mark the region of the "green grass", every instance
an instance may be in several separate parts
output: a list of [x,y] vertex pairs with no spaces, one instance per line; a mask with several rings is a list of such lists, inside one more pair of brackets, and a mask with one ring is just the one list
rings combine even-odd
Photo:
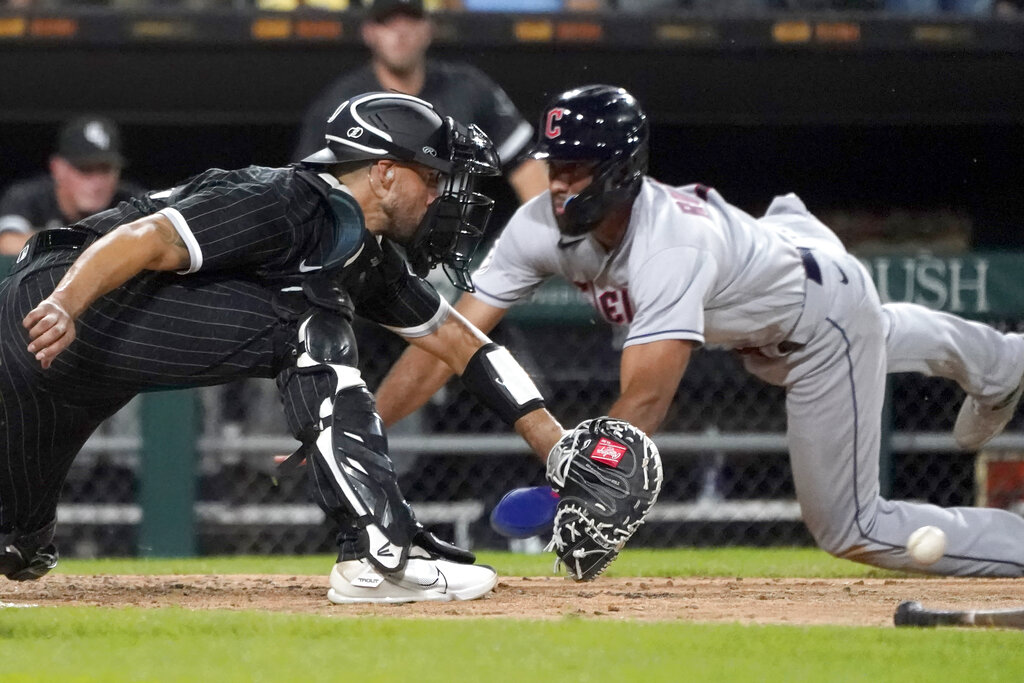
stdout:
[[[834,558],[815,548],[718,548],[714,549],[625,550],[606,572],[607,576],[667,576],[818,577],[825,578],[901,576],[901,575]],[[279,574],[312,575],[327,573],[334,559],[331,555],[299,556],[242,556],[176,559],[130,559],[62,560],[56,571],[71,574]],[[502,552],[480,552],[477,557],[480,562],[494,566],[503,576],[539,576],[552,574],[553,554],[525,555]]]
[[[1024,649],[1020,632],[975,630],[757,626],[663,622],[599,621],[573,617],[550,621],[486,618],[462,620],[324,616],[250,612],[65,607],[38,609],[0,608],[0,681],[30,682],[49,681],[398,681],[621,681],[900,681],[1020,681],[1024,670]],[[854,577],[899,575],[836,560],[815,549],[736,549],[627,550],[608,572],[620,576]],[[57,571],[68,573],[211,573],[326,574],[333,560],[331,556],[63,561]],[[484,552],[479,557],[507,576],[550,574],[552,555],[531,556]]]
[[949,630],[897,631],[886,629],[763,627],[716,624],[598,622],[574,619],[551,622],[519,622],[508,620],[440,620],[354,619],[245,612],[195,613],[180,609],[163,610],[62,608],[41,610],[13,609],[0,611],[0,679],[6,681],[358,681],[687,681],[928,681],[1019,680],[1024,667],[1024,650],[1018,633]]

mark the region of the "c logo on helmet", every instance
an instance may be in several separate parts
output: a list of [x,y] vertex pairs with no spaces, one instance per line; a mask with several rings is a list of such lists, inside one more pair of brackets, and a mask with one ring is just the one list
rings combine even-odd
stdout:
[[545,133],[546,138],[551,139],[558,137],[561,133],[561,127],[555,124],[565,116],[569,113],[567,109],[563,108],[553,108],[548,113],[546,118]]

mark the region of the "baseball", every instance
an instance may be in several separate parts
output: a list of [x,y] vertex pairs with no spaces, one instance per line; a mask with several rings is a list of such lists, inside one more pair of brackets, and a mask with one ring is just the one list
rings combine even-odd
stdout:
[[935,526],[925,526],[918,529],[911,534],[907,542],[907,550],[914,561],[921,565],[930,565],[939,560],[945,551],[946,547],[946,535],[941,529]]

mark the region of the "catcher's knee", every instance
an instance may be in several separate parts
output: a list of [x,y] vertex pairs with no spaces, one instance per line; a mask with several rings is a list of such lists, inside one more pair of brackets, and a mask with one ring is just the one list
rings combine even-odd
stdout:
[[358,355],[355,335],[347,316],[335,311],[312,309],[301,319],[297,329],[297,342],[294,364],[281,372],[276,379],[281,394],[286,418],[293,435],[305,444],[314,438],[325,412],[324,401],[330,400],[345,389],[366,386],[357,367]]
[[300,368],[326,364],[330,366],[336,365],[354,368],[358,365],[358,355],[356,338],[348,316],[341,312],[318,309],[312,309],[301,321],[298,327],[299,352],[296,364]]

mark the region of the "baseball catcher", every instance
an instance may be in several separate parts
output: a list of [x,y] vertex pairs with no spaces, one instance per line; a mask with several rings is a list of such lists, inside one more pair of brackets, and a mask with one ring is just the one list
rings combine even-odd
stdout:
[[547,478],[560,495],[554,519],[552,540],[546,549],[557,553],[555,569],[564,563],[571,578],[577,581],[589,581],[599,576],[613,560],[642,523],[658,497],[663,481],[662,465],[658,448],[644,433],[627,422],[609,417],[601,417],[584,421],[566,435],[551,449],[547,462]]
[[475,564],[473,554],[441,542],[422,528],[400,490],[375,402],[360,374],[357,339],[350,323],[355,314],[385,327],[458,371],[467,389],[518,431],[537,454],[547,454],[563,433],[530,378],[507,351],[467,324],[422,276],[441,265],[454,286],[472,290],[468,265],[488,220],[492,201],[475,190],[477,178],[497,173],[499,157],[480,129],[441,116],[429,102],[398,93],[368,92],[340,103],[324,127],[324,147],[300,163],[282,168],[209,169],[174,187],[153,193],[68,227],[36,233],[0,287],[0,573],[15,580],[40,578],[57,563],[53,532],[59,493],[75,455],[99,424],[141,392],[221,384],[243,377],[275,377],[291,432],[301,443],[312,497],[338,529],[338,559],[330,573],[328,599],[336,603],[387,603],[476,599],[490,592],[498,580],[493,568]]

